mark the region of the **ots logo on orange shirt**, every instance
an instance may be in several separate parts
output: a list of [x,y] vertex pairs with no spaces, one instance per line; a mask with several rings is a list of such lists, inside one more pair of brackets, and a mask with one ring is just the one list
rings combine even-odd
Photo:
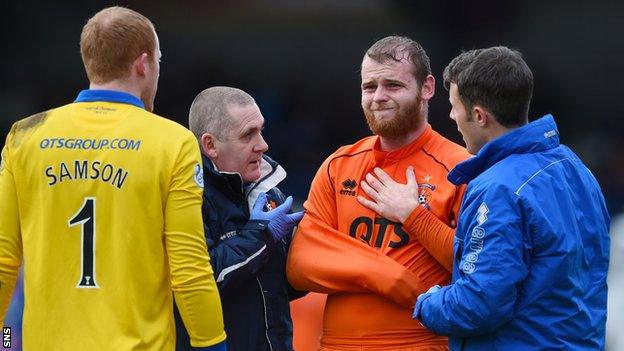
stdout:
[[[394,222],[382,217],[372,218],[364,216],[359,216],[352,221],[349,227],[349,235],[364,242],[373,247],[380,248],[384,245],[391,248],[399,248],[409,243],[409,235],[402,227],[401,223]],[[421,206],[425,207],[428,210],[432,210],[429,204],[432,199],[437,186],[429,183],[421,183],[419,186],[419,193],[418,200]],[[354,189],[357,183],[354,180],[348,179],[341,183],[345,189],[341,190],[339,194],[346,195],[355,196],[355,191],[346,189]],[[430,181],[431,176],[425,176],[424,181]],[[386,241],[388,235],[392,236]]]
[[387,245],[392,248],[399,248],[409,243],[409,234],[403,230],[401,223],[394,222],[382,217],[372,218],[364,216],[361,216],[354,219],[351,224],[349,230],[349,235],[354,238],[359,239],[373,247],[381,248],[387,235],[393,235]]

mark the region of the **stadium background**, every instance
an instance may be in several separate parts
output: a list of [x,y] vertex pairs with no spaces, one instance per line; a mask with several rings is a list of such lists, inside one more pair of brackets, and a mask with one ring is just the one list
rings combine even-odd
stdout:
[[[407,35],[422,43],[429,55],[437,85],[437,93],[430,106],[430,123],[445,136],[464,144],[449,116],[448,94],[441,85],[441,74],[445,66],[460,50],[504,44],[521,51],[535,75],[535,91],[530,113],[533,119],[546,113],[553,113],[559,125],[562,142],[572,146],[599,179],[613,217],[609,328],[624,331],[624,222],[617,219],[624,209],[624,100],[621,87],[624,76],[624,1],[505,1],[315,0],[203,1],[199,0],[173,1],[21,1],[1,0],[0,5],[0,136],[3,144],[11,124],[20,118],[73,100],[78,91],[88,87],[79,52],[79,34],[86,19],[103,7],[115,4],[127,6],[144,14],[156,24],[163,54],[155,112],[186,125],[189,106],[196,94],[208,86],[229,85],[246,90],[255,97],[266,119],[265,136],[270,146],[269,154],[287,169],[290,175],[282,188],[301,201],[305,199],[313,175],[323,159],[340,145],[353,142],[369,133],[359,106],[359,66],[363,53],[375,40],[390,34]],[[18,292],[6,324],[13,327],[13,349],[19,349],[19,313],[20,297]],[[624,350],[624,335],[609,332],[609,350]]]

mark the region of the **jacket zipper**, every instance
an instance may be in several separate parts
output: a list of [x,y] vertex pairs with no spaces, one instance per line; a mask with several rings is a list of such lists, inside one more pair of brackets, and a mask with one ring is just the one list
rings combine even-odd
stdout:
[[267,312],[266,301],[263,288],[261,283],[258,277],[256,277],[256,279],[260,288],[260,290],[262,297],[264,313],[265,327],[265,336],[270,350],[273,351],[273,349],[268,333],[268,325]]

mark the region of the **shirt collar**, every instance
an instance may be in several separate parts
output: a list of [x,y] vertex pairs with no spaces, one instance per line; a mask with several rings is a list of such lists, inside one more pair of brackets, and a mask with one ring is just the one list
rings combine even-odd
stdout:
[[433,131],[431,126],[428,122],[425,128],[421,135],[407,145],[400,148],[394,151],[388,152],[380,150],[380,136],[376,135],[373,139],[373,153],[376,164],[384,164],[384,162],[397,162],[404,159],[417,152],[430,140],[433,135]]
[[88,102],[103,101],[121,103],[130,104],[136,106],[140,108],[145,109],[144,103],[140,99],[135,96],[125,92],[109,90],[103,90],[87,89],[81,91],[74,102]]

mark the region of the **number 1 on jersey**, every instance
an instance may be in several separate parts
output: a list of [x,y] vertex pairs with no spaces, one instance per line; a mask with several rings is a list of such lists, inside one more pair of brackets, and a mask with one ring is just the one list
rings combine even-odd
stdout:
[[74,216],[67,222],[70,227],[77,225],[81,225],[81,276],[77,286],[79,288],[98,288],[95,276],[95,227],[95,219],[96,199],[93,197],[86,197],[82,206]]

